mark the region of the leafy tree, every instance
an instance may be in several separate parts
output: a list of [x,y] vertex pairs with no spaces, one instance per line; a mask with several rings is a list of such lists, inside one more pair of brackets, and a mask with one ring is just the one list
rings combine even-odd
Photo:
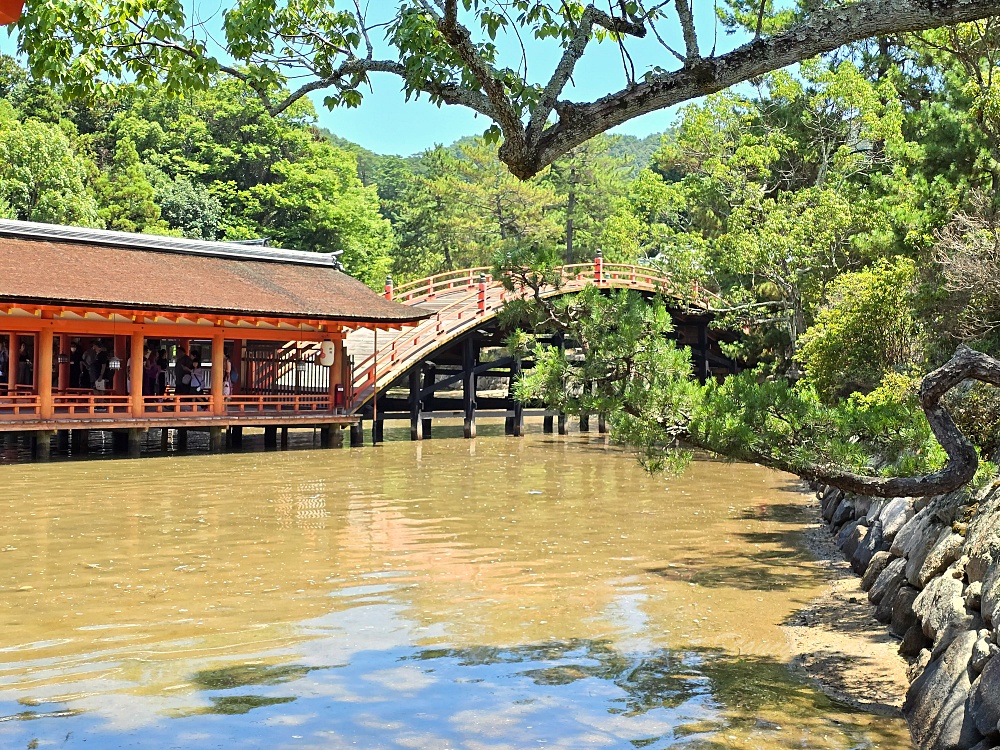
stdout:
[[19,121],[9,103],[0,100],[0,202],[6,205],[6,213],[21,220],[94,226],[100,226],[97,201],[87,186],[88,163],[74,151],[67,135],[57,126],[33,119]]
[[856,392],[869,393],[879,386],[888,373],[903,373],[916,367],[921,361],[922,344],[914,310],[917,269],[913,260],[898,257],[891,262],[882,260],[867,270],[840,275],[827,289],[827,301],[816,317],[816,322],[803,335],[799,358],[808,380],[827,404]]
[[[886,36],[975,20],[1000,13],[997,0],[901,0],[888,6],[880,0],[858,0],[847,5],[830,0],[800,0],[787,4],[726,0],[710,10],[683,0],[647,6],[638,0],[626,0],[605,10],[594,4],[515,0],[502,10],[489,3],[411,0],[383,6],[370,14],[361,3],[347,10],[325,3],[232,0],[222,8],[224,40],[219,48],[180,0],[138,0],[126,6],[104,0],[54,0],[29,5],[19,25],[19,44],[36,75],[59,82],[72,97],[108,89],[110,79],[128,79],[144,85],[160,79],[171,92],[208,87],[220,71],[244,82],[273,116],[288,110],[312,90],[327,89],[327,105],[358,106],[374,72],[398,76],[408,96],[427,95],[433,103],[465,106],[495,122],[487,133],[505,139],[499,156],[521,179],[533,176],[574,147],[637,116],[712,93],[868,37]],[[591,102],[569,100],[566,89],[587,51],[600,44],[616,45],[622,61],[621,88]],[[554,47],[561,58],[546,81],[540,83],[529,74],[527,50],[506,61],[500,36],[516,44],[523,36]],[[716,14],[716,25],[745,31],[733,50],[717,51],[718,31],[700,39],[695,13]],[[633,40],[650,35],[661,41],[662,50],[644,59],[628,50]],[[684,43],[682,51],[668,44],[657,25],[675,24]],[[391,52],[384,58],[377,57],[371,35],[384,29]],[[291,80],[299,88],[286,91]]]
[[179,231],[186,237],[208,240],[218,240],[223,231],[224,211],[220,201],[203,184],[192,182],[189,178],[181,177],[171,179],[164,177],[156,188],[156,200],[161,210],[161,216],[170,228]]
[[93,183],[101,207],[98,212],[106,228],[120,231],[158,233],[169,228],[160,220],[161,210],[157,203],[154,189],[141,165],[134,142],[123,138],[116,146],[114,158],[110,169],[101,173]]

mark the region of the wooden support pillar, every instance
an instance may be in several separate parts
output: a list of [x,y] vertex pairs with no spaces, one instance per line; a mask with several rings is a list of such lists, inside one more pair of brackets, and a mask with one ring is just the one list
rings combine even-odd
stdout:
[[213,426],[209,428],[209,449],[211,453],[220,453],[223,451],[225,427],[219,426]]
[[340,425],[334,425],[332,428],[332,434],[331,447],[337,449],[343,448],[344,441],[343,436],[344,431]]
[[166,427],[162,427],[160,430],[160,448],[162,452],[166,453],[169,448],[169,429]]
[[9,336],[8,351],[9,359],[8,363],[7,384],[8,394],[12,396],[16,393],[17,378],[19,366],[19,351],[20,337],[12,332]]
[[[127,432],[127,448],[128,456],[132,458],[137,458],[141,455],[142,439],[145,430],[137,428],[130,428]],[[141,356],[141,348],[139,351]]]
[[413,369],[409,375],[409,396],[410,418],[410,438],[414,441],[418,441],[423,439],[423,430],[422,403],[420,397],[420,373],[418,369]]
[[384,419],[380,418],[373,420],[373,444],[379,444],[384,442]]
[[350,447],[363,447],[365,443],[364,438],[363,420],[359,420],[358,422],[351,424],[350,431]]
[[71,430],[71,450],[74,455],[85,454],[88,452],[89,442],[89,430]]
[[243,444],[243,426],[232,426],[230,429],[232,446],[235,448],[240,448]]
[[[434,393],[432,389],[434,385],[436,377],[436,371],[434,367],[430,365],[424,372],[422,390],[431,393],[429,398],[434,399]],[[422,417],[422,439],[432,439],[432,419],[427,417]]]
[[[524,422],[523,405],[515,396],[514,403],[514,437],[522,437],[524,433]],[[520,359],[516,360],[512,369],[512,377],[514,383],[521,375],[522,367]]]
[[42,430],[31,433],[33,446],[33,456],[36,461],[43,462],[49,461],[51,456],[51,440],[56,431],[49,430]]
[[224,368],[225,364],[224,345],[224,336],[221,332],[212,336],[211,354],[212,360],[211,378],[212,412],[217,416],[225,415],[227,407],[224,391]]
[[598,432],[601,434],[607,434],[608,430],[605,415],[598,415]]
[[328,425],[320,426],[320,448],[330,448],[332,441],[332,428]]
[[233,341],[232,352],[230,359],[232,369],[232,373],[238,376],[235,383],[232,383],[232,392],[235,394],[239,392],[244,382],[243,363],[243,351],[245,339],[237,339]]
[[36,391],[39,397],[40,409],[40,415],[42,419],[51,419],[54,413],[53,396],[53,352],[54,340],[51,328],[44,328],[39,335],[35,358],[37,362],[38,373],[36,383]]
[[128,452],[130,440],[129,430],[119,430],[111,430],[112,452],[116,454],[123,454]]
[[143,332],[137,331],[131,334],[131,351],[130,355],[128,381],[130,385],[130,407],[133,418],[142,418],[144,414],[143,385],[143,377],[144,363],[143,359],[144,337]]
[[476,405],[476,384],[477,378],[475,372],[475,343],[471,335],[465,342],[463,348],[463,374],[462,378],[463,386],[464,432],[464,438],[476,438],[476,423],[475,419]]
[[58,362],[58,379],[57,386],[59,392],[65,394],[69,388],[70,382],[70,336],[67,334],[60,334],[58,338],[58,351],[60,360],[66,360]]
[[280,434],[280,447],[287,450],[289,442],[289,427],[281,427]]
[[554,427],[554,421],[552,415],[547,415],[543,417],[543,433],[548,434],[553,433]]
[[56,447],[59,452],[68,452],[70,445],[70,435],[69,430],[59,430],[56,434]]
[[177,449],[181,451],[186,451],[188,443],[188,428],[179,428],[177,431]]
[[590,418],[589,414],[581,414],[579,420],[579,429],[581,433],[589,432],[590,428]]
[[567,435],[568,433],[567,417],[565,413],[558,413],[558,435]]

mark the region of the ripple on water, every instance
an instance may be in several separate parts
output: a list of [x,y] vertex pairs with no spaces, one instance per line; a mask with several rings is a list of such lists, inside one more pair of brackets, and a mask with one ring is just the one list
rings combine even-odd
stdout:
[[684,477],[666,480],[642,474],[632,458],[594,439],[521,438],[390,442],[376,450],[301,451],[0,466],[0,512],[6,518],[0,568],[0,745],[122,748],[200,747],[291,748],[690,748],[696,750],[806,748],[909,748],[903,723],[849,712],[791,675],[780,622],[816,593],[822,578],[797,546],[806,501],[787,477],[756,467],[698,461]]

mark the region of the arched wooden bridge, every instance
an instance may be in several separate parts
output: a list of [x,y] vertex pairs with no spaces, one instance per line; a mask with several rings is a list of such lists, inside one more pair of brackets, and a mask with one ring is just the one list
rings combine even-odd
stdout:
[[[383,392],[432,355],[493,319],[511,294],[486,266],[453,271],[410,282],[394,288],[391,283],[386,286],[386,297],[406,305],[416,305],[435,311],[433,315],[414,327],[392,332],[363,330],[352,333],[347,340],[348,353],[354,358],[353,376],[348,399],[349,410],[353,413],[370,406],[373,397]],[[544,288],[543,296],[549,297],[578,292],[590,284],[603,288],[623,288],[662,293],[679,300],[687,310],[701,310],[708,315],[716,296],[698,287],[679,288],[668,276],[649,266],[606,263],[599,257],[592,263],[567,265],[557,269],[562,279],[560,284]],[[704,370],[709,373],[707,340],[702,340],[702,351],[706,364]],[[702,326],[702,337],[707,336],[707,324]]]

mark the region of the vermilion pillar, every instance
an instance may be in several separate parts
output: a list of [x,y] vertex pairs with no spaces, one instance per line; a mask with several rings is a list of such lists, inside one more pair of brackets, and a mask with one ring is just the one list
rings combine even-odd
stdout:
[[213,335],[212,342],[211,391],[213,403],[213,413],[218,416],[224,415],[226,411],[226,405],[224,391],[224,334]]
[[16,394],[17,375],[19,364],[18,360],[19,352],[19,336],[12,332],[9,336],[8,355],[9,353],[8,371],[8,393],[11,397]]
[[40,409],[40,415],[42,419],[51,419],[54,413],[53,394],[53,358],[54,336],[51,328],[45,327],[37,337],[38,345],[36,350],[37,372],[36,391],[39,397]]
[[143,358],[144,336],[142,332],[136,331],[131,334],[131,356],[129,362],[129,380],[131,384],[130,403],[132,417],[141,418],[144,413],[143,386],[143,377],[144,363]]

